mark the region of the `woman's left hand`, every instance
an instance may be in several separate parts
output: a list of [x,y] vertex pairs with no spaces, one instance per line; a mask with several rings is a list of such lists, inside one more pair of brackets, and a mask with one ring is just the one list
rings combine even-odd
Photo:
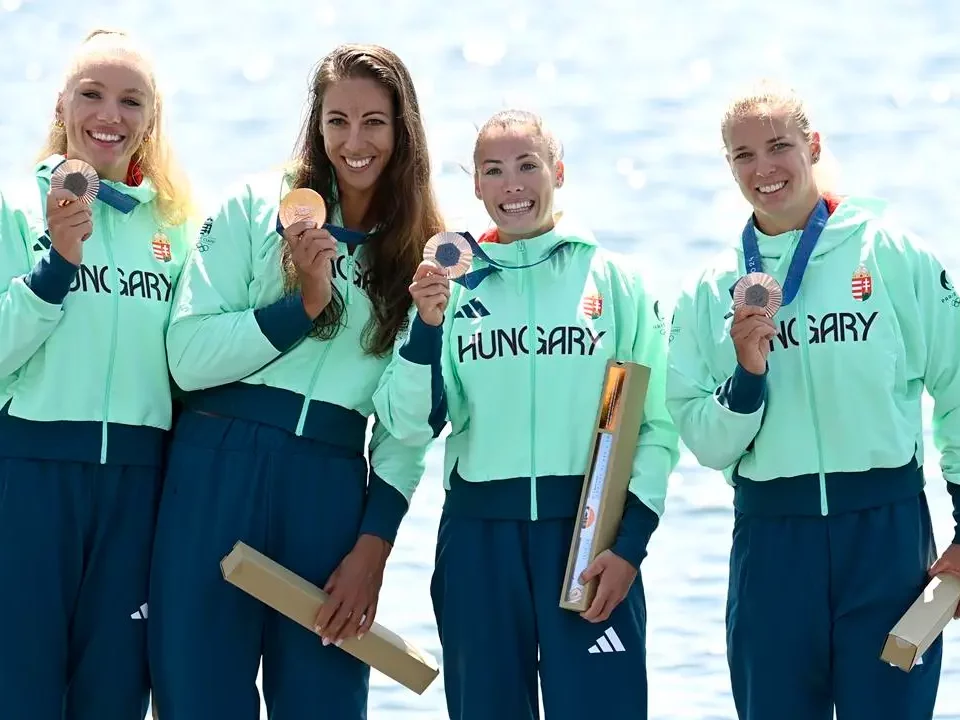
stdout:
[[333,643],[338,645],[347,637],[360,637],[372,627],[376,613],[379,594],[382,583],[385,566],[391,547],[387,542],[373,535],[365,534],[359,537],[354,547],[344,558],[322,589],[330,595],[317,614],[315,621],[315,631],[322,637],[324,646]]
[[598,555],[595,559],[581,574],[581,583],[585,584],[595,578],[599,577],[598,587],[591,606],[580,614],[582,618],[594,623],[605,622],[627,595],[638,573],[634,566],[610,550],[606,550]]
[[[960,577],[960,544],[951,544],[929,570],[929,574],[931,578],[937,575],[944,573]],[[960,604],[954,611],[954,618],[960,618]]]

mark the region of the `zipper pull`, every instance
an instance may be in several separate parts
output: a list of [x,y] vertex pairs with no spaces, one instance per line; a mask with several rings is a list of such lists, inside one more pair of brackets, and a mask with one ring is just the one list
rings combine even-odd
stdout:
[[[519,263],[520,265],[526,264],[526,248],[523,240],[515,240],[514,243],[518,245]],[[518,294],[522,295],[524,292],[525,281],[524,279],[527,272],[529,272],[530,268],[524,268],[516,271],[519,275],[518,290]]]

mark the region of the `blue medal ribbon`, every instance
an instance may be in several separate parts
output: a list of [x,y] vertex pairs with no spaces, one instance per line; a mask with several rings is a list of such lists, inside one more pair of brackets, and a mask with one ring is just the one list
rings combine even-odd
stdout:
[[[108,185],[101,180],[98,187],[97,198],[111,207],[124,214],[130,214],[140,204],[139,200]],[[65,159],[52,170],[54,171],[67,160]]]
[[[474,290],[489,276],[504,270],[515,270],[533,267],[547,261],[561,250],[568,243],[562,242],[557,245],[546,255],[535,262],[522,265],[507,265],[492,259],[482,248],[469,232],[458,232],[468,243],[474,256],[489,265],[467,273],[453,280],[469,290]],[[521,239],[515,242],[523,242]]]
[[100,182],[97,195],[98,199],[124,214],[130,214],[140,203],[140,201],[127,194],[107,185],[103,182]]
[[[821,198],[806,224],[788,268],[783,287],[783,306],[789,305],[796,297],[813,250],[829,218],[829,212],[825,200]],[[742,244],[746,273],[763,273],[763,265],[755,228],[754,217],[752,213],[742,233]]]

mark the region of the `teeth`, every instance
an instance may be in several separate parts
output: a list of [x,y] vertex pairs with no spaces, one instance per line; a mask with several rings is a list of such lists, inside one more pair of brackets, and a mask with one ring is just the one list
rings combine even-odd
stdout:
[[122,139],[120,135],[102,133],[98,132],[92,132],[90,133],[93,138],[103,142],[118,142]]
[[374,157],[367,157],[369,158],[359,159],[344,158],[347,165],[354,169],[361,169],[369,165],[372,161]]
[[501,204],[501,208],[506,212],[523,212],[528,210],[533,207],[534,203],[532,200],[527,200],[521,201]]
[[785,186],[786,182],[782,181],[772,185],[759,186],[758,189],[761,193],[765,193],[766,194],[775,192],[781,189]]

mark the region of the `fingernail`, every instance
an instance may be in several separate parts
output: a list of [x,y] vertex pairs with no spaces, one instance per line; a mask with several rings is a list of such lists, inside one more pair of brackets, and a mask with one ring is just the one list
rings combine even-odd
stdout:
[[360,633],[357,635],[357,639],[359,640],[363,638],[365,634],[366,633]]
[[323,638],[322,643],[323,646],[327,646],[330,644],[330,640],[327,638]]
[[341,647],[343,640],[338,640],[334,643],[337,648]]
[[317,635],[319,635],[322,633],[322,629],[320,625],[318,624],[314,626],[314,630]]

